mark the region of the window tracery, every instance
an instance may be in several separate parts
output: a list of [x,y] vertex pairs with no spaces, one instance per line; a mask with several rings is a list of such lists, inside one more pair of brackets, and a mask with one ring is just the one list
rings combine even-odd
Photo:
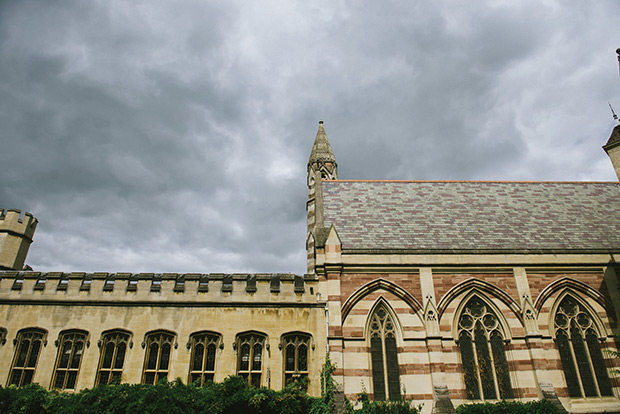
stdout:
[[504,339],[498,319],[489,306],[478,297],[472,297],[465,306],[458,321],[458,331],[459,345],[463,367],[467,399],[505,399],[513,397],[512,389],[504,345]]
[[265,344],[265,336],[257,333],[250,333],[238,336],[236,346],[238,350],[237,373],[249,382],[247,383],[260,388],[262,375],[262,355]]
[[40,329],[24,329],[19,332],[13,343],[17,345],[9,377],[8,385],[24,386],[31,383],[33,379],[41,349],[46,343],[46,332]]
[[58,347],[58,352],[54,374],[52,381],[53,388],[62,389],[75,389],[84,350],[89,344],[87,338],[88,335],[86,331],[73,330],[69,331],[61,332],[56,343]]
[[594,322],[588,310],[575,299],[567,295],[560,303],[554,319],[554,325],[556,340],[570,397],[593,397],[613,395],[607,370]]
[[145,342],[143,345],[146,349],[142,383],[147,384],[153,384],[162,379],[167,379],[171,354],[175,339],[175,335],[166,331],[156,331],[146,335]]
[[308,377],[308,350],[311,338],[306,334],[296,333],[294,334],[288,334],[283,336],[282,343],[284,358],[284,370],[285,384],[287,385],[294,381]]
[[197,381],[202,385],[210,381],[214,381],[216,357],[217,349],[221,342],[221,338],[218,334],[207,332],[200,332],[191,335],[188,347],[191,351],[189,378],[189,382],[192,383]]
[[395,326],[393,321],[384,304],[380,303],[376,308],[371,316],[370,329],[371,360],[372,366],[373,388],[375,400],[385,400],[387,396],[391,400],[400,400],[400,391],[399,368],[397,355]]
[[100,356],[99,367],[96,379],[95,385],[104,384],[114,381],[120,381],[122,375],[125,356],[128,347],[131,347],[130,338],[130,334],[124,331],[116,330],[109,332],[103,333],[101,339],[98,343],[100,350]]

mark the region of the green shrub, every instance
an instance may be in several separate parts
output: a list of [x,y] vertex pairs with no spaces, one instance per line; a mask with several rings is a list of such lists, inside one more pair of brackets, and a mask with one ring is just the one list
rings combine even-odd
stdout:
[[357,395],[358,401],[362,404],[362,408],[355,410],[351,410],[352,413],[365,414],[419,414],[422,408],[422,404],[417,406],[412,403],[414,402],[404,399],[405,400],[389,401],[379,401],[371,402],[369,397],[365,391]]
[[12,385],[4,389],[0,387],[0,413],[38,414],[44,412],[47,404],[48,392],[43,388],[37,384],[30,384],[20,388]]
[[153,414],[157,413],[186,414],[196,414],[200,413],[221,414],[329,414],[328,406],[323,398],[310,397],[306,393],[307,383],[302,382],[292,383],[281,391],[250,387],[242,377],[232,376],[220,383],[209,383],[202,387],[196,384],[185,385],[179,380],[171,382],[162,381],[154,385],[132,384],[118,384],[104,385],[74,393],[47,391],[35,383],[21,388],[13,386],[4,389],[0,387],[0,413],[15,414],[82,414],[86,413],[101,414]]
[[562,412],[548,400],[538,400],[540,401],[520,402],[515,402],[501,401],[497,403],[487,403],[465,404],[459,406],[455,409],[457,414],[559,414]]

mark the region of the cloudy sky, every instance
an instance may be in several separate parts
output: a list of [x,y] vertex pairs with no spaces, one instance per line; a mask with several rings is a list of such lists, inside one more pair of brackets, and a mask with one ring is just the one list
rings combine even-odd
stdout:
[[601,148],[615,125],[607,101],[620,113],[620,78],[615,50],[620,46],[620,4],[617,0],[481,1],[224,1],[0,1],[0,207],[31,211],[40,221],[27,262],[40,271],[179,272],[305,272],[306,164],[320,119],[324,121],[343,179],[579,180],[616,180],[611,164]]

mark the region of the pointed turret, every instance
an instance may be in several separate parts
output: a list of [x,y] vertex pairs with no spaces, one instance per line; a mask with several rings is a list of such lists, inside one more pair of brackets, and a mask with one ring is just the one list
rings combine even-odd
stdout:
[[332,180],[337,179],[337,162],[323,126],[323,121],[320,121],[318,130],[312,149],[308,163],[308,175],[310,179],[311,172],[319,172],[321,179],[325,179]]
[[315,244],[317,233],[323,230],[322,180],[335,180],[338,178],[337,171],[337,162],[323,126],[323,121],[319,121],[319,126],[308,163],[307,168],[308,202],[307,200],[307,223],[308,273],[314,273],[315,261]]

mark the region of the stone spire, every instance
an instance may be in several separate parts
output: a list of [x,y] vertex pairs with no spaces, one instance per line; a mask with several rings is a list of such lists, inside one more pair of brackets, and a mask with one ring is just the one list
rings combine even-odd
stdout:
[[337,173],[337,163],[323,126],[323,121],[319,121],[319,126],[308,163],[307,170],[308,199],[307,204],[307,237],[308,273],[311,274],[315,273],[316,247],[317,237],[324,247],[326,231],[323,221],[323,209],[322,180],[335,180],[338,178]]
[[308,163],[308,174],[310,175],[311,172],[320,173],[321,179],[328,179],[330,180],[337,179],[337,162],[323,126],[323,121],[319,121],[319,127],[312,149]]

